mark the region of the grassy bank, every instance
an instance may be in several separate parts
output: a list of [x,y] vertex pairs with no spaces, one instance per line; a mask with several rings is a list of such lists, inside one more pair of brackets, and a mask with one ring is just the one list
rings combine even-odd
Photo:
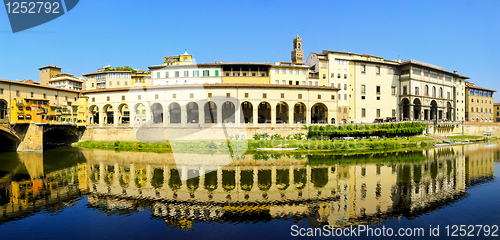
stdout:
[[297,148],[296,152],[308,152],[312,151],[323,152],[347,152],[351,153],[358,152],[365,152],[369,150],[383,150],[413,148],[426,147],[431,145],[436,142],[433,138],[419,137],[411,137],[407,138],[370,139],[354,140],[337,140],[333,141],[325,140],[268,140],[226,141],[222,140],[218,141],[209,140],[203,141],[178,141],[171,143],[167,141],[165,142],[150,143],[119,141],[87,141],[76,143],[75,147],[123,151],[138,151],[157,152],[162,153],[167,152],[171,152],[174,148],[176,152],[197,153],[214,153],[222,152],[227,153],[230,145],[232,150],[242,150],[248,152],[255,152],[259,148]]

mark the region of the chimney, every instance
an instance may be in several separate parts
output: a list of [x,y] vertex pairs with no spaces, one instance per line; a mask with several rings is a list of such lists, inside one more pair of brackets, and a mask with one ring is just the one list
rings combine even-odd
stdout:
[[215,61],[215,64],[217,64],[217,61]]
[[456,74],[457,74],[457,70],[452,71]]

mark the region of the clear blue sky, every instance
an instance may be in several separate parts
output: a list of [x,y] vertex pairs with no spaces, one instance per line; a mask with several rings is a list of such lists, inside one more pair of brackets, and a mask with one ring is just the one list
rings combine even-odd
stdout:
[[414,59],[443,67],[448,71],[458,70],[459,74],[470,77],[478,86],[500,90],[499,72],[500,63],[497,59],[500,49],[500,1],[289,1],[144,1],[130,0],[112,1],[82,0],[72,11],[46,24],[16,34],[12,33],[4,6],[0,10],[0,78],[12,80],[30,79],[38,81],[39,77],[37,68],[46,65],[57,65],[65,72],[79,76],[109,64],[113,66],[129,66],[146,70],[148,66],[162,64],[164,56],[182,54],[186,48],[195,57],[198,63],[219,61],[230,62],[261,62],[290,61],[291,43],[298,29],[302,39],[306,58],[310,52],[319,52],[324,49],[375,55],[388,59]]

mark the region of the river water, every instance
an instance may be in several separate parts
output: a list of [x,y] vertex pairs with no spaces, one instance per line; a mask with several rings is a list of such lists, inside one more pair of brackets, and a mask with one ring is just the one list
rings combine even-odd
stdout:
[[341,156],[294,154],[262,154],[233,157],[224,155],[166,154],[139,152],[121,152],[63,147],[39,153],[0,153],[0,239],[264,239],[287,239],[303,235],[327,236],[341,233],[355,239],[363,239],[371,236],[392,234],[391,240],[403,234],[438,239],[463,235],[459,225],[465,225],[467,235],[473,234],[475,239],[500,235],[500,182],[495,173],[500,171],[499,155],[500,143],[448,146],[419,151]]

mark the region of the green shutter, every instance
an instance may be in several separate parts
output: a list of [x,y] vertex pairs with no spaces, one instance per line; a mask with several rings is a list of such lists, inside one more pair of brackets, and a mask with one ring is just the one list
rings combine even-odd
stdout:
[[219,70],[215,70],[215,76],[219,76]]

